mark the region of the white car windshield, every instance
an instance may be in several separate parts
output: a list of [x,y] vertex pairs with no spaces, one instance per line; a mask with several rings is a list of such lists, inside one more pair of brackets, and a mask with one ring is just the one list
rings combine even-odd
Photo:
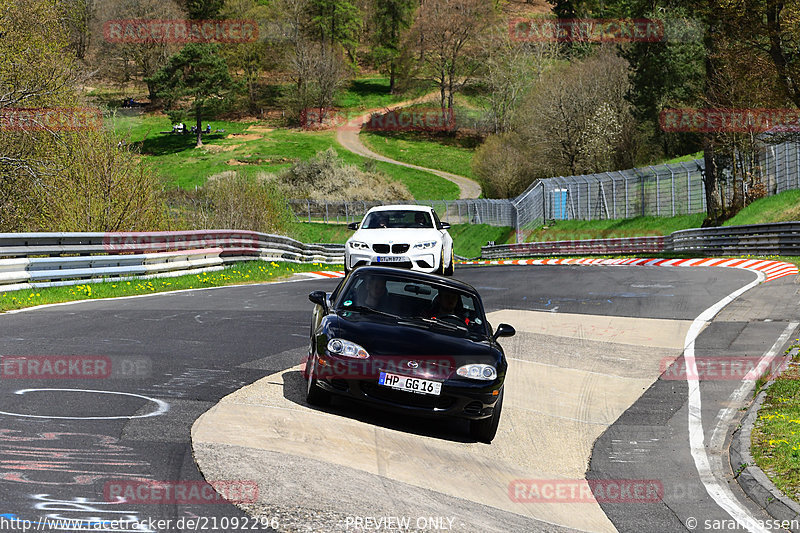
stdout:
[[366,216],[361,228],[366,229],[395,228],[433,228],[432,218],[428,212],[422,211],[396,210],[386,210],[371,212]]

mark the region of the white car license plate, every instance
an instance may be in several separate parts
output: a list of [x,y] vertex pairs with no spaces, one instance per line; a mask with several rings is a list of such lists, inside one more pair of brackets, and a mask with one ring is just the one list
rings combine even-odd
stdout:
[[441,391],[441,382],[432,381],[423,379],[381,372],[378,383],[384,386],[399,390],[421,394],[440,395]]
[[388,262],[403,262],[408,260],[404,257],[398,256],[379,256],[376,258],[376,262],[381,262],[379,263]]

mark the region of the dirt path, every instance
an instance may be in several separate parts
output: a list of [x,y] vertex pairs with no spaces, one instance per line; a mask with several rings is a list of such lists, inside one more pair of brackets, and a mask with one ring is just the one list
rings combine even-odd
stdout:
[[481,186],[472,179],[439,170],[427,168],[394,160],[376,153],[365,146],[359,136],[361,128],[369,119],[372,113],[400,108],[430,100],[436,97],[436,93],[431,93],[419,98],[394,104],[390,107],[370,110],[337,128],[336,135],[337,141],[346,149],[361,156],[434,174],[454,183],[459,186],[460,192],[459,199],[469,199],[478,198],[481,193]]

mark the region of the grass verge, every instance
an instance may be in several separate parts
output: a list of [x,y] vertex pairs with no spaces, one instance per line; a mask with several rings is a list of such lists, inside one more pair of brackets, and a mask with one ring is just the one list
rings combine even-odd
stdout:
[[624,219],[598,220],[587,221],[583,220],[559,220],[525,233],[525,242],[592,239],[666,235],[679,230],[700,227],[706,215],[702,214],[683,215],[672,217],[659,217],[647,216]]
[[726,221],[723,225],[726,226],[755,224],[775,222],[795,221],[800,220],[800,190],[791,190],[772,196],[762,198],[753,202],[740,211],[737,215]]
[[341,270],[343,265],[329,265],[317,263],[301,264],[251,261],[231,264],[223,270],[168,278],[144,279],[135,279],[124,281],[113,281],[66,286],[0,292],[0,312],[46,304],[137,295],[186,289],[193,289],[229,285],[267,282],[287,278],[298,272],[307,272],[321,270]]
[[[778,377],[766,391],[765,399],[758,413],[751,437],[751,452],[757,466],[762,469],[776,486],[785,494],[796,501],[800,501],[800,367],[793,364]],[[795,344],[790,348],[798,348],[800,339],[795,339]]]

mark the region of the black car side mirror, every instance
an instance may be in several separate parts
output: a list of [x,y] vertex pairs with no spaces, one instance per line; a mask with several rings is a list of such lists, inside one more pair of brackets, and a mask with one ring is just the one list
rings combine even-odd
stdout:
[[357,222],[352,222],[347,225],[348,229],[353,230],[357,230],[359,227],[359,223]]
[[327,296],[325,291],[314,291],[309,294],[308,298],[311,302],[320,305],[327,313]]
[[500,337],[509,337],[514,336],[516,332],[514,327],[508,324],[502,323],[499,324],[495,333],[494,334],[493,339],[496,340]]
[[441,225],[440,229],[450,229],[451,225],[447,222],[441,222],[440,227]]

